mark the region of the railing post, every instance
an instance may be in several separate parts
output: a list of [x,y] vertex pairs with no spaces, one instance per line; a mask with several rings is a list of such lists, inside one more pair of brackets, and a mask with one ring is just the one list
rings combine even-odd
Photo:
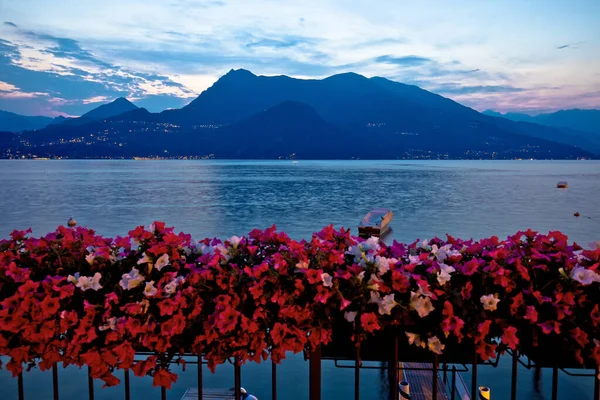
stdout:
[[59,400],[59,395],[58,380],[58,376],[57,363],[54,363],[52,367],[53,383],[53,394],[54,400]]
[[198,368],[197,374],[198,386],[198,400],[202,400],[203,398],[203,376],[202,365],[203,367],[202,358],[202,353],[200,350],[197,356]]
[[124,373],[125,393],[125,400],[130,400],[130,386],[129,373],[129,369],[125,369]]
[[272,400],[277,400],[277,367],[276,363],[272,360]]
[[390,399],[397,400],[399,396],[399,390],[398,385],[399,381],[398,376],[398,337],[397,330],[393,328],[392,333],[393,336],[392,341],[392,352],[389,363],[388,368],[389,381]]
[[24,394],[23,379],[23,375],[21,371],[18,376],[18,392],[19,400],[24,400]]
[[321,400],[321,346],[319,343],[314,350],[310,352],[309,365],[309,400]]
[[235,399],[240,399],[241,397],[241,372],[240,363],[237,357],[235,358],[234,367],[234,387]]
[[433,365],[432,396],[432,400],[437,400],[438,390],[438,367],[439,367],[437,354],[434,355]]
[[162,386],[161,387],[161,400],[166,400],[166,388]]
[[360,398],[360,368],[361,364],[360,351],[360,343],[359,341],[356,345],[355,367],[354,372],[354,388],[355,394],[354,396],[355,400],[359,400]]
[[455,400],[456,386],[456,366],[453,365],[452,367],[452,371],[451,396],[451,400]]
[[552,380],[552,400],[558,400],[558,367],[554,366],[556,367],[553,367]]
[[512,350],[512,360],[511,383],[511,400],[516,400],[517,398],[517,383],[518,361],[518,351],[519,350],[516,349]]
[[478,396],[477,377],[478,358],[477,349],[477,348],[474,342],[475,348],[474,346],[474,351],[472,367],[472,381],[471,398],[475,400]]
[[93,379],[91,375],[91,367],[88,366],[88,384],[89,400],[94,400],[94,390]]
[[444,363],[442,368],[443,370],[443,381],[444,385],[447,385],[448,381],[447,376],[448,364],[446,363]]
[[600,373],[600,367],[598,367],[595,369],[595,373],[594,380],[595,381],[594,388],[594,400],[600,400],[600,381],[599,377]]

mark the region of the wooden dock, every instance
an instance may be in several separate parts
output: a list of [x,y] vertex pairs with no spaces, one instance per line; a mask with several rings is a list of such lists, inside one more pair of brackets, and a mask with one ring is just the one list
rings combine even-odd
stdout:
[[[234,400],[235,396],[233,391],[225,389],[215,389],[203,388],[203,400]],[[198,400],[198,388],[189,388],[183,396],[181,400]]]
[[[403,368],[419,368],[424,370],[401,369],[402,375],[401,380],[407,381],[410,385],[410,395],[412,400],[432,400],[432,393],[433,365],[426,363],[402,363]],[[437,400],[448,400],[449,396],[448,395],[449,391],[438,373],[438,381]]]

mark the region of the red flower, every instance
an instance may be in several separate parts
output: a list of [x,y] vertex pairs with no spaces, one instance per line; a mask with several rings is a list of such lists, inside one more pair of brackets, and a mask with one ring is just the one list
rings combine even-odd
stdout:
[[536,323],[538,319],[538,314],[534,306],[527,306],[526,309],[526,313],[524,317],[524,319],[530,320],[532,324],[533,323]]
[[362,328],[367,332],[371,333],[379,329],[380,327],[377,316],[373,313],[366,313],[361,315],[360,319]]
[[461,290],[461,295],[462,299],[467,300],[471,299],[471,292],[473,288],[473,286],[471,282],[469,280]]
[[600,325],[600,314],[599,305],[597,304],[596,303],[591,313],[591,318],[594,326],[598,326],[599,323]]
[[146,376],[150,370],[156,366],[156,362],[157,358],[156,356],[150,356],[145,360],[141,360],[139,361],[131,368],[135,375],[138,376]]
[[171,389],[173,383],[177,381],[177,375],[170,372],[166,370],[161,368],[156,371],[154,375],[153,382],[153,386],[155,387],[159,386],[164,387],[168,389]]
[[519,344],[519,340],[516,335],[517,331],[518,330],[514,327],[511,326],[504,329],[504,332],[501,338],[501,341],[513,350],[515,350]]
[[469,276],[475,274],[479,268],[479,263],[477,259],[474,258],[469,261],[463,264],[460,268],[461,272],[465,275]]
[[551,332],[555,332],[556,334],[560,334],[560,328],[561,324],[556,321],[547,321],[545,322],[537,325],[541,327],[544,334],[550,334]]
[[583,331],[578,327],[575,328],[571,330],[570,329],[570,334],[573,339],[582,347],[585,347],[589,342],[588,338],[588,334]]

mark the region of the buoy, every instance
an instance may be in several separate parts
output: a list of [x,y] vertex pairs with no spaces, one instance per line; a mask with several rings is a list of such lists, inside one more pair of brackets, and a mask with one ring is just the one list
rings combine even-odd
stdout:
[[76,226],[77,225],[76,220],[71,217],[68,221],[67,224],[68,226],[72,228]]
[[400,399],[405,399],[409,400],[411,399],[410,392],[410,386],[408,382],[404,381],[403,381],[399,383],[399,389]]
[[568,183],[565,181],[559,181],[557,184],[557,188],[566,188],[568,187]]
[[575,217],[579,217],[582,215],[578,212],[575,212],[574,215]]
[[491,392],[489,387],[481,386],[479,388],[479,400],[490,400],[491,398]]

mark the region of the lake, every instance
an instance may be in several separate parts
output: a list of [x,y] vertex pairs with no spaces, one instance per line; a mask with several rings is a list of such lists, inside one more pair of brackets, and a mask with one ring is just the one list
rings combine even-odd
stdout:
[[[560,230],[583,246],[600,239],[600,161],[298,161],[103,161],[0,161],[0,214],[0,237],[6,238],[12,229],[32,228],[35,236],[46,234],[73,217],[81,225],[93,228],[100,234],[110,236],[122,235],[137,226],[160,220],[197,238],[238,236],[274,224],[295,239],[309,238],[312,233],[329,224],[351,228],[354,235],[359,221],[371,208],[384,207],[394,210],[393,230],[385,241],[397,240],[406,242],[448,234],[462,238],[503,237],[528,228],[541,231]],[[308,363],[299,356],[292,356],[278,368],[278,387],[279,399],[308,399]],[[323,361],[323,399],[353,399],[353,370],[336,368],[331,361]],[[493,399],[509,398],[510,359],[502,357],[498,368],[479,367],[479,384],[491,386]],[[242,367],[242,384],[261,400],[270,398],[270,364],[250,365]],[[59,369],[62,400],[87,398],[86,371],[75,368]],[[593,378],[576,378],[560,373],[559,398],[593,399]],[[24,375],[26,398],[52,399],[51,372],[40,373],[36,370]],[[519,399],[550,399],[551,371],[544,371],[542,394],[533,390],[532,373],[522,368],[519,372]],[[361,399],[384,399],[385,377],[379,370],[362,370],[361,375]],[[225,364],[213,375],[205,371],[205,387],[231,387],[233,383],[232,367]],[[151,378],[133,378],[132,383],[133,399],[160,398],[160,392],[151,386]],[[169,393],[168,399],[179,399],[187,387],[195,386],[196,368],[190,364]],[[17,382],[4,369],[0,373],[0,399],[15,399]],[[105,389],[97,382],[96,399],[122,398],[122,386]],[[568,180],[569,189],[556,189],[556,182]],[[590,218],[574,218],[575,211]]]

